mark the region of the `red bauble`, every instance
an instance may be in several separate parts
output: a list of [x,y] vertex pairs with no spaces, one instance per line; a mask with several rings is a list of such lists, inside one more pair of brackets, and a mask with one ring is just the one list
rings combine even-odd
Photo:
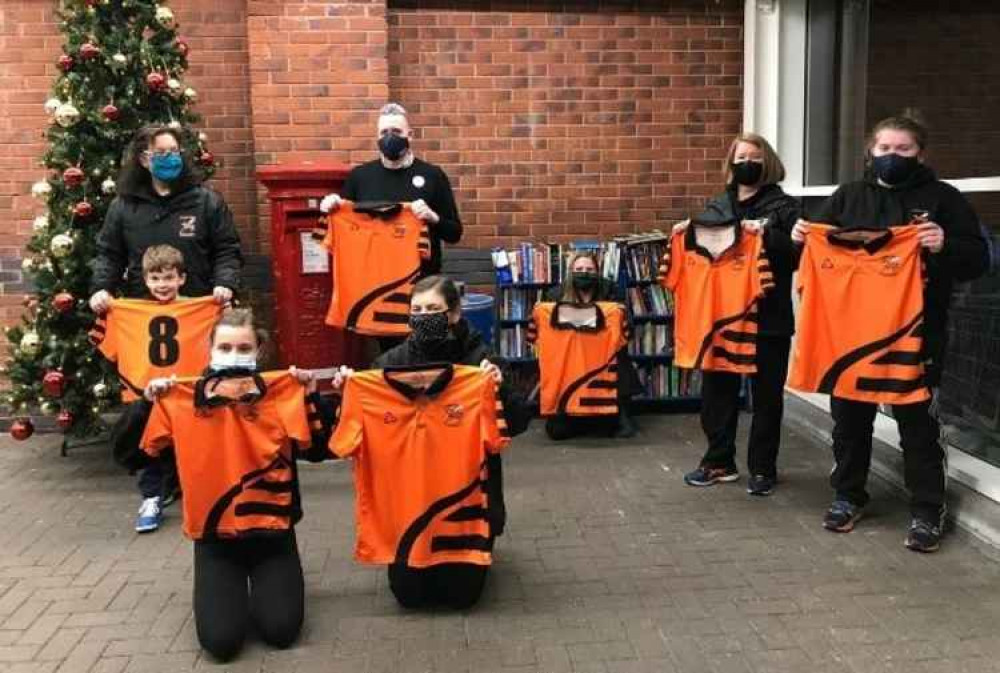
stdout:
[[79,48],[79,55],[82,61],[87,61],[97,57],[101,53],[99,47],[90,42],[86,42]]
[[10,430],[10,434],[13,439],[20,441],[25,440],[32,436],[34,430],[34,426],[31,420],[27,418],[22,418],[14,421],[11,426]]
[[65,170],[62,175],[63,181],[67,187],[73,188],[82,184],[86,176],[83,170],[78,167],[70,167]]
[[175,43],[176,48],[181,55],[186,57],[190,50],[189,46],[184,40],[178,39]]
[[75,419],[72,413],[67,410],[62,410],[58,415],[56,420],[59,427],[64,431],[68,430],[73,424]]
[[215,163],[215,158],[212,152],[204,151],[199,155],[198,160],[199,164],[206,166],[213,166]]
[[75,304],[75,299],[73,295],[67,292],[61,292],[56,294],[52,301],[52,305],[59,313],[66,313],[74,308]]
[[152,72],[147,75],[146,82],[149,89],[154,92],[161,92],[167,87],[167,78],[162,74],[158,72]]
[[73,208],[73,214],[78,218],[84,219],[89,217],[93,214],[94,208],[88,201],[80,201]]
[[75,61],[72,56],[66,54],[62,54],[59,58],[57,62],[58,66],[63,72],[67,72],[71,70],[75,65]]
[[66,381],[65,375],[60,371],[53,370],[46,373],[43,378],[42,385],[43,391],[48,397],[58,398],[62,397],[65,389]]
[[120,117],[120,110],[113,104],[108,104],[102,108],[102,113],[106,120],[111,121],[117,121]]

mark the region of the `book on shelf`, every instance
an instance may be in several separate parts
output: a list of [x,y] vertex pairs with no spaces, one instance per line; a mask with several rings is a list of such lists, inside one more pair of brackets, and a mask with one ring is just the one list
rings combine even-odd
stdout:
[[701,386],[701,372],[694,370],[680,369],[667,364],[650,364],[638,366],[637,370],[641,389],[641,396],[648,398],[695,397],[700,394]]
[[515,358],[519,359],[535,357],[534,350],[531,344],[528,343],[527,337],[528,325],[517,324],[501,330],[498,341],[499,355],[504,358]]
[[512,249],[495,248],[492,252],[492,260],[498,284],[503,285],[522,283],[549,284],[560,282],[561,276],[563,248],[558,244],[524,242]]
[[530,318],[532,310],[535,304],[543,299],[545,290],[541,288],[504,287],[499,288],[498,307],[498,319],[502,321],[507,320],[526,320]]
[[634,324],[631,329],[631,335],[628,347],[628,352],[633,355],[668,356],[673,354],[673,335],[672,324],[646,322]]

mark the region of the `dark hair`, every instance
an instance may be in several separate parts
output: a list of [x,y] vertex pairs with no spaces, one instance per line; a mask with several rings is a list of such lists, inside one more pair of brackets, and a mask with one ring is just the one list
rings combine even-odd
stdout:
[[453,280],[443,275],[432,275],[421,279],[415,283],[412,290],[411,297],[424,292],[435,291],[439,293],[445,301],[448,311],[453,311],[459,307],[461,300],[459,291]]
[[590,259],[594,263],[596,272],[600,274],[600,264],[596,253],[590,250],[583,250],[572,253],[567,261],[563,282],[561,288],[560,300],[566,302],[576,302],[580,301],[580,295],[573,285],[573,277],[572,270],[573,266],[579,259],[586,258]]
[[115,188],[119,195],[126,196],[146,195],[152,192],[152,178],[149,170],[140,163],[141,155],[149,149],[157,138],[163,135],[170,135],[177,141],[183,162],[183,168],[180,176],[171,186],[172,192],[177,193],[192,185],[200,184],[204,179],[202,174],[192,163],[185,150],[186,141],[184,132],[178,129],[160,125],[151,125],[140,128],[134,135],[124,154]]
[[258,358],[261,356],[268,341],[268,332],[265,330],[256,326],[251,308],[235,308],[231,307],[224,310],[211,330],[210,339],[210,343],[214,343],[215,336],[218,328],[222,326],[231,327],[248,328],[252,330],[256,338],[258,349]]
[[902,131],[909,133],[922,151],[927,148],[929,136],[928,128],[920,111],[913,108],[907,108],[897,115],[888,117],[875,124],[869,137],[867,148],[869,154],[876,141],[877,133],[887,129]]

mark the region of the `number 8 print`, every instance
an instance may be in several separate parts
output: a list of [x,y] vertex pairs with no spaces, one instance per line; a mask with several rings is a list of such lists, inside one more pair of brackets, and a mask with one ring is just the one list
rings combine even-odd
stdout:
[[176,364],[180,356],[180,347],[176,338],[179,331],[179,325],[175,318],[167,316],[159,316],[149,321],[149,335],[151,339],[149,345],[149,359],[152,364],[159,367],[164,367]]

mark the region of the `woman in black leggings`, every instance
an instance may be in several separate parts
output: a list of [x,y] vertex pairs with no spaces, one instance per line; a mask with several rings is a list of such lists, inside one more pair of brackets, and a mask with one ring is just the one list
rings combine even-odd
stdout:
[[[146,387],[145,411],[135,411],[136,423],[146,425],[140,446],[152,455],[173,444],[184,489],[184,532],[194,540],[194,612],[199,643],[218,660],[229,660],[240,651],[251,622],[264,642],[283,649],[297,639],[304,617],[304,580],[293,527],[302,517],[296,462],[301,457],[316,462],[329,457],[327,446],[335,412],[316,392],[311,374],[301,371],[256,373],[257,358],[265,335],[253,328],[253,317],[248,309],[229,309],[223,315],[213,330],[210,368],[197,380],[155,379]],[[216,454],[206,461],[207,452]]]

